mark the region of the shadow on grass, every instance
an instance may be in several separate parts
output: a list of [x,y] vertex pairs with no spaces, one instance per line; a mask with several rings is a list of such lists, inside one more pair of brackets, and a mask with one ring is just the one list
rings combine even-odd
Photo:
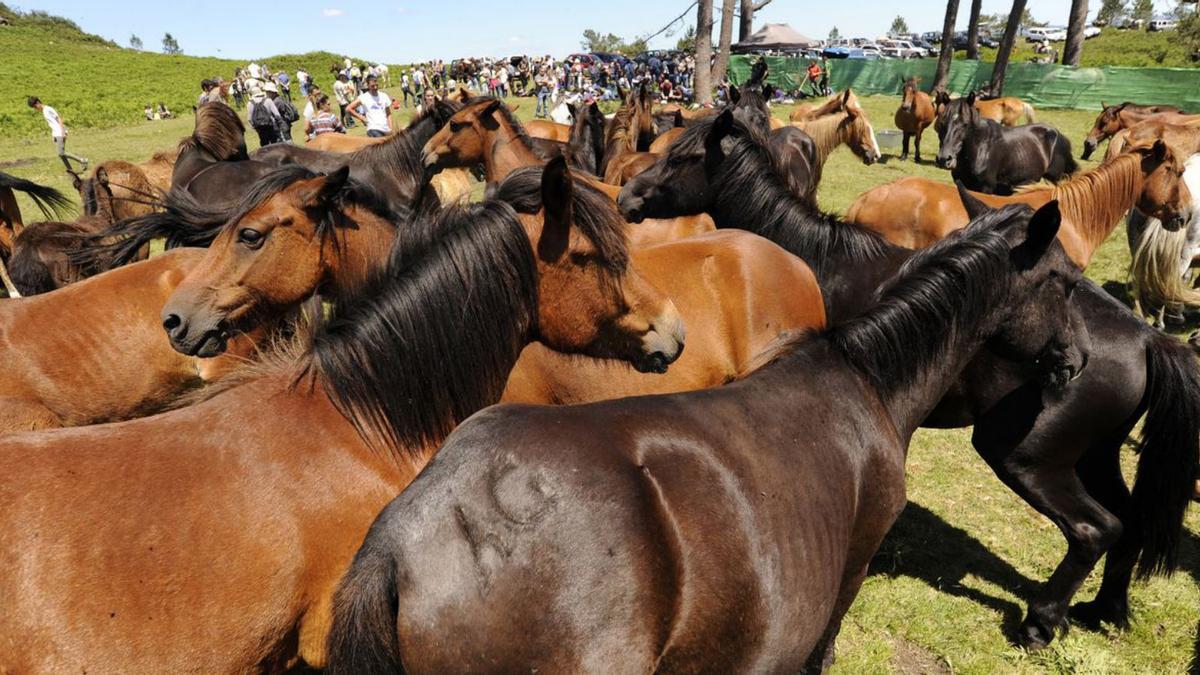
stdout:
[[1006,635],[1014,635],[1024,614],[1023,605],[964,586],[961,582],[966,575],[971,574],[1007,590],[1020,597],[1029,597],[1039,584],[1022,574],[965,531],[951,525],[929,510],[917,503],[910,501],[890,531],[872,561],[869,570],[870,575],[905,576],[921,580],[936,590],[965,598],[1001,613],[1003,630]]

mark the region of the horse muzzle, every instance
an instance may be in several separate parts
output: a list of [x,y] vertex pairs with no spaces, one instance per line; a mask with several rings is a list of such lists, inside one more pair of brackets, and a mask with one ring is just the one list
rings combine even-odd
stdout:
[[956,165],[955,159],[952,157],[946,157],[938,156],[935,161],[937,167],[948,170],[953,170]]
[[179,314],[164,312],[163,325],[172,346],[177,352],[191,357],[212,358],[225,352],[230,335],[227,329],[220,321],[206,325],[198,325],[190,322]]
[[622,188],[618,195],[617,202],[618,209],[624,220],[630,223],[640,223],[645,220],[644,209],[644,199]]
[[1096,149],[1099,143],[1091,139],[1086,139],[1083,145],[1083,150],[1081,154],[1081,159],[1088,160]]
[[682,355],[685,344],[685,329],[683,321],[672,303],[666,312],[654,322],[651,330],[647,332],[642,341],[642,356],[632,363],[637,372],[662,374],[667,372],[669,366]]
[[1177,213],[1162,221],[1163,225],[1163,228],[1169,232],[1177,232],[1183,228],[1187,222],[1187,218],[1182,214]]

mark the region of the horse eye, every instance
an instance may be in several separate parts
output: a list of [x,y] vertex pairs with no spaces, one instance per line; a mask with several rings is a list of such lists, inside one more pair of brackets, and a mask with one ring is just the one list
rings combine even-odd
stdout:
[[238,241],[252,248],[258,248],[266,236],[264,234],[251,228],[242,228],[238,233]]
[[464,124],[458,122],[450,121],[449,124],[450,131],[457,132],[461,130],[464,126]]

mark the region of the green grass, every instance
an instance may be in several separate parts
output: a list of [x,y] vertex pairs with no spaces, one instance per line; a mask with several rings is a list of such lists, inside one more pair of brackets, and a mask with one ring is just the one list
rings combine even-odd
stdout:
[[[123,48],[96,36],[84,33],[68,21],[44,15],[18,16],[8,11],[15,24],[0,28],[0,71],[3,75],[3,94],[0,98],[0,138],[24,138],[50,134],[42,117],[24,103],[27,96],[36,95],[64,116],[72,132],[88,128],[108,128],[133,124],[143,118],[143,107],[163,101],[176,115],[190,110],[198,98],[200,80],[218,75],[231,80],[236,67],[245,65],[246,60],[164,54]],[[297,69],[304,66],[319,83],[330,84],[329,66],[343,56],[320,51],[294,55],[270,56],[258,62],[269,64],[274,71],[285,70],[293,77]],[[0,15],[6,15],[6,8],[0,3]]]
[[[910,505],[888,537],[846,622],[839,642],[838,673],[1184,673],[1193,655],[1200,604],[1200,548],[1200,516],[1195,509],[1189,517],[1181,571],[1171,578],[1135,584],[1132,595],[1135,626],[1127,632],[1095,633],[1076,628],[1043,652],[1027,653],[1008,642],[1036,584],[1046,579],[1065,551],[1059,532],[1002,485],[971,449],[969,430],[920,430],[912,441],[908,464]],[[842,213],[858,193],[908,174],[947,181],[947,174],[929,164],[917,165],[887,157],[883,163],[865,168],[847,149],[838,149],[827,164],[818,196],[824,208]],[[190,132],[191,117],[163,122],[143,122],[104,131],[82,131],[72,137],[73,148],[93,158],[144,159]],[[2,170],[71,190],[50,143],[40,131],[31,139],[0,139],[0,156],[18,163]],[[1129,258],[1122,225],[1097,253],[1087,275],[1115,290],[1123,288]],[[1039,118],[1060,128],[1078,146],[1094,118],[1094,113],[1060,110],[1039,111]],[[877,130],[889,128],[898,100],[892,96],[863,97],[863,105]],[[1087,599],[1098,587],[1098,574],[1092,574],[1078,596]],[[532,99],[519,99],[519,118],[530,119],[534,108]],[[925,152],[930,161],[936,153],[936,135],[926,136]],[[785,119],[788,109],[776,109],[776,114]],[[1125,451],[1128,465],[1133,452]]]
[[[1172,41],[1174,31],[1152,32],[1106,28],[1100,35],[1085,41],[1080,66],[1085,67],[1117,66],[1128,67],[1160,67],[1197,68],[1200,64],[1191,58],[1188,49]],[[1010,63],[1027,62],[1036,57],[1032,44],[1020,37],[1010,57]],[[982,47],[980,56],[985,61],[995,61],[996,49]],[[1061,56],[1064,44],[1060,42],[1053,44]]]

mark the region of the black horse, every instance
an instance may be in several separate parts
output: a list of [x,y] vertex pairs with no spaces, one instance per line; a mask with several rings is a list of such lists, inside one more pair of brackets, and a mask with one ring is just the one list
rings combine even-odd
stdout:
[[1054,127],[1044,124],[1032,124],[1016,127],[1006,127],[992,120],[982,118],[975,106],[975,94],[947,103],[937,126],[941,143],[936,162],[939,167],[950,169],[953,177],[971,190],[1000,195],[1011,195],[1016,187],[1043,179],[1057,181],[1075,172],[1079,168],[1073,158],[1069,140]]
[[[1016,639],[1027,647],[1045,646],[1065,626],[1070,600],[1102,555],[1107,554],[1102,585],[1094,600],[1072,607],[1071,616],[1087,626],[1128,625],[1128,587],[1136,566],[1142,574],[1173,570],[1200,449],[1200,370],[1189,347],[1145,324],[1095,284],[1084,279],[1070,300],[1081,313],[1092,341],[1089,368],[1067,386],[1063,370],[1050,358],[1031,368],[995,345],[979,354],[923,424],[932,427],[974,426],[973,445],[1002,481],[1059,527],[1068,542],[1068,553],[1032,601]],[[659,162],[624,186],[617,202],[629,222],[709,212],[718,227],[746,229],[772,240],[809,263],[820,282],[831,324],[853,317],[875,304],[878,287],[914,255],[853,224],[812,212],[771,169],[771,159],[758,136],[726,114],[690,127]],[[1137,477],[1131,496],[1119,469],[1119,449],[1144,413],[1145,417]]]
[[767,138],[768,148],[774,161],[775,166],[791,192],[803,200],[812,209],[817,209],[816,194],[821,178],[823,167],[816,144],[810,136],[798,128],[790,125],[769,131]]

